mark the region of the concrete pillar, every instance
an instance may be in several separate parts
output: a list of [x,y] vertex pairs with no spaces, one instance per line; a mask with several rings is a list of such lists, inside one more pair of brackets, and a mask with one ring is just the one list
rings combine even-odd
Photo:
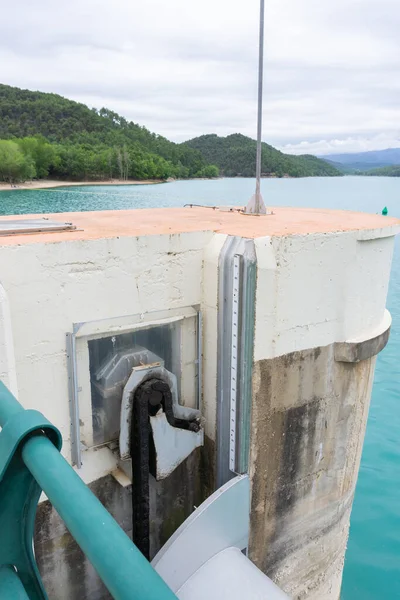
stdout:
[[367,232],[358,230],[302,235],[281,235],[255,239],[258,264],[251,423],[250,434],[251,530],[249,555],[256,565],[294,599],[323,600],[338,600],[351,513],[368,413],[376,355],[387,344],[391,319],[385,307],[393,247],[393,230],[377,230]]

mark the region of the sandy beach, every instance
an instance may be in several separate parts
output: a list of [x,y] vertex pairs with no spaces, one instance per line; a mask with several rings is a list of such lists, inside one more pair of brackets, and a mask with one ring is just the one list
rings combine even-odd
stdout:
[[83,181],[77,182],[53,180],[37,180],[35,181],[22,183],[12,187],[9,183],[0,182],[0,191],[14,191],[19,189],[26,190],[41,189],[63,187],[79,186],[108,185],[144,185],[164,183],[162,180],[147,180],[141,181],[131,180],[125,181],[116,179],[108,181]]

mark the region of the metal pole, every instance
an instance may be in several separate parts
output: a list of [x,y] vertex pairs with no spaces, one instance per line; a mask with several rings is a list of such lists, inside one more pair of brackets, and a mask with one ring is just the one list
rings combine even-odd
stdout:
[[43,490],[73,536],[98,573],[114,599],[119,600],[176,600],[176,596],[165,583],[100,502],[93,494],[50,441],[44,436],[36,436],[29,439],[23,446],[22,457],[25,464]]
[[260,185],[261,179],[261,169],[262,143],[261,139],[262,135],[262,118],[263,96],[263,72],[264,50],[264,26],[265,0],[260,0],[260,16],[259,39],[259,59],[258,82],[258,108],[257,131],[257,146],[256,169],[256,187],[255,196],[252,197],[246,208],[246,213],[255,214],[266,214],[266,208],[261,193]]
[[262,116],[263,94],[263,68],[264,46],[264,0],[260,0],[260,21],[259,44],[259,66],[258,89],[258,114],[257,137],[256,188],[256,212],[260,212],[262,200],[260,188],[261,172],[261,156],[262,148],[261,144],[262,128]]

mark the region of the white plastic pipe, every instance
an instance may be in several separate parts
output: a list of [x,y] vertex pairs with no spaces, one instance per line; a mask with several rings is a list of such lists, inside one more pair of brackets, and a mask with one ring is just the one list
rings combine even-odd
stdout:
[[189,578],[177,593],[178,599],[183,600],[288,600],[288,596],[281,590],[265,575],[237,548],[231,547],[219,553],[207,562]]

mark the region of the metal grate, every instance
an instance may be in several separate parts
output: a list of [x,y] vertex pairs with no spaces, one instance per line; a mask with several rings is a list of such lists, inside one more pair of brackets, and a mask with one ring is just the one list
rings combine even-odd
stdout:
[[71,223],[54,221],[44,218],[40,219],[16,219],[0,221],[0,236],[5,236],[36,233],[47,232],[60,232],[76,230],[76,226]]

